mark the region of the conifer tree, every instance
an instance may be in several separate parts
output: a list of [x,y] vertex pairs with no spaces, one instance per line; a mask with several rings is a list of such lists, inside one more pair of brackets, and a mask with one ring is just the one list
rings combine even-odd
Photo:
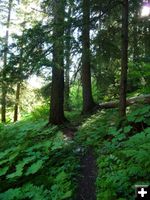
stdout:
[[3,61],[2,78],[2,91],[1,108],[1,120],[4,124],[6,121],[6,102],[7,88],[6,75],[7,71],[6,67],[7,68],[8,51],[8,46],[9,32],[11,16],[12,6],[13,0],[9,0],[8,5],[8,12],[6,24],[6,31],[5,35],[4,50]]
[[61,124],[65,121],[64,112],[64,24],[65,4],[65,0],[59,1],[60,0],[57,0],[53,1],[53,15],[54,19],[53,24],[53,58],[52,77],[51,94],[50,109],[50,113],[49,122],[53,124]]
[[126,97],[127,83],[127,79],[128,61],[128,0],[124,0],[122,6],[122,42],[121,59],[121,72],[120,89],[120,97],[119,108],[120,116],[122,119],[126,117]]
[[95,105],[92,94],[91,77],[91,71],[90,46],[90,3],[92,3],[88,0],[83,0],[82,3],[83,18],[82,21],[82,67],[81,72],[82,84],[83,102],[83,113],[87,113],[91,111],[95,106]]

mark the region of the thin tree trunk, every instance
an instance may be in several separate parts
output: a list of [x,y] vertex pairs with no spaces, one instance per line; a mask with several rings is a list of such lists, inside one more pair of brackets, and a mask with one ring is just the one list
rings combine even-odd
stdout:
[[2,73],[2,93],[1,108],[1,120],[4,124],[6,121],[6,100],[7,90],[6,75],[7,58],[8,50],[8,43],[9,33],[10,21],[12,6],[12,0],[9,0],[8,9],[7,23],[6,28],[5,40],[4,51],[4,63]]
[[138,12],[136,9],[134,18],[133,33],[133,62],[136,62],[139,56],[138,45],[138,27],[137,23],[138,17]]
[[91,77],[91,68],[90,51],[90,1],[88,0],[83,0],[83,6],[82,4],[83,14],[83,19],[82,36],[82,68],[81,72],[82,82],[83,103],[83,113],[87,113],[91,111],[95,106],[95,104],[92,95]]
[[[18,121],[18,116],[19,106],[20,96],[21,84],[22,80],[18,80],[16,91],[16,96],[14,110],[14,122]],[[22,64],[23,52],[23,47],[21,46],[20,54],[19,63],[19,68],[21,69],[22,68]],[[23,25],[23,28],[25,28],[25,22]],[[24,30],[23,32],[23,37],[24,35]]]
[[121,61],[121,73],[120,90],[120,95],[119,108],[119,112],[121,119],[125,118],[126,116],[126,97],[127,83],[127,79],[128,61],[128,0],[124,0],[123,2],[122,15],[122,44]]
[[65,110],[70,110],[71,109],[70,106],[70,82],[69,75],[70,67],[69,63],[66,63],[65,76]]
[[15,123],[18,119],[18,114],[19,106],[20,92],[20,88],[21,84],[19,82],[17,85],[16,93],[16,97],[14,109],[14,121]]
[[53,47],[53,61],[54,65],[52,69],[52,81],[51,94],[50,111],[50,115],[49,122],[53,124],[61,124],[65,121],[64,112],[64,41],[63,43],[64,37],[63,39],[64,33],[64,16],[65,2],[64,0],[60,1],[56,0],[54,1],[53,2],[54,24],[53,31],[54,40]]
[[[71,109],[70,104],[70,95],[69,97],[70,91],[70,80],[69,75],[71,62],[70,58],[71,50],[71,24],[70,19],[68,19],[68,26],[66,32],[66,51],[65,56],[66,60],[65,71],[65,110],[69,110]],[[71,9],[70,7],[68,14],[68,15],[70,18],[71,13]]]

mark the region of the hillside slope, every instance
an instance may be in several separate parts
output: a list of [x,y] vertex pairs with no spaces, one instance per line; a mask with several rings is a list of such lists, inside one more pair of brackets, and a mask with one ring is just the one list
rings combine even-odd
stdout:
[[[150,162],[149,158],[150,150],[150,106],[140,106],[139,108],[133,107],[128,109],[128,121],[124,128],[117,128],[118,124],[117,115],[117,110],[103,110],[85,120],[79,128],[72,140],[64,135],[58,126],[47,126],[47,121],[45,118],[37,120],[31,118],[12,124],[0,126],[0,186],[0,200],[30,199],[41,200],[60,200],[64,199],[69,200],[77,199],[76,198],[81,170],[80,169],[80,159],[87,155],[90,148],[93,152],[93,156],[97,164],[97,176],[95,185],[97,200],[117,200],[134,199],[134,185],[139,184],[148,184],[150,179]],[[75,124],[80,121],[79,115],[72,113],[71,117]]]

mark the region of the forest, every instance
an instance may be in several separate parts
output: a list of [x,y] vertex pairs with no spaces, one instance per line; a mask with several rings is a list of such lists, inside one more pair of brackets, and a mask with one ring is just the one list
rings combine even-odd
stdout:
[[[0,200],[114,200],[149,199],[149,192],[142,193],[143,187],[150,185],[150,63],[150,0],[0,0],[0,126]],[[143,186],[142,191],[138,190],[138,186]]]

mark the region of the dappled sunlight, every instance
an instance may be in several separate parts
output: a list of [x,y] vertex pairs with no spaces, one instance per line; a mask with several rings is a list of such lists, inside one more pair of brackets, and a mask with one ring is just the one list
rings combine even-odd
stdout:
[[126,0],[90,0],[22,0],[0,0],[0,122],[0,200],[20,200],[24,199],[35,200],[97,200],[135,200],[135,192],[134,185],[148,185],[150,178],[150,95],[150,40],[149,36],[150,30],[150,5],[149,0],[132,1]]

